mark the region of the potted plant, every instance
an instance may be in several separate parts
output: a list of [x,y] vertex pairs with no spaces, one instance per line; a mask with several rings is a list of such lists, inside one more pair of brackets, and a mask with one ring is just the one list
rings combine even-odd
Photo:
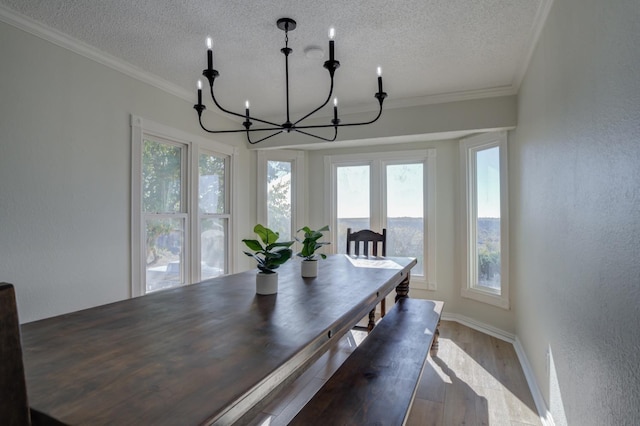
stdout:
[[325,226],[317,230],[313,230],[306,226],[297,231],[298,232],[304,231],[304,239],[302,240],[296,237],[297,241],[302,243],[302,250],[296,255],[303,258],[301,265],[301,271],[302,277],[316,277],[317,275],[318,266],[317,261],[319,257],[325,259],[326,255],[322,253],[316,254],[316,250],[325,245],[331,244],[328,242],[317,242],[323,236],[322,232],[329,231],[329,227]]
[[276,269],[292,257],[292,249],[290,248],[294,241],[277,242],[280,234],[258,223],[253,230],[259,237],[262,243],[258,240],[246,239],[241,240],[255,253],[243,252],[248,256],[256,260],[259,271],[256,276],[256,293],[263,295],[273,294],[277,292],[278,280]]

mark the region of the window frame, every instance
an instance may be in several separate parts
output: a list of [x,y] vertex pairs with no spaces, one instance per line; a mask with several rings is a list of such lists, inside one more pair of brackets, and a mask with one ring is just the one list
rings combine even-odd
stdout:
[[304,226],[303,222],[305,217],[305,207],[306,203],[304,187],[305,159],[305,155],[304,151],[289,150],[257,150],[257,222],[267,226],[268,216],[268,209],[267,205],[268,197],[268,181],[267,177],[268,169],[268,161],[272,161],[291,162],[291,172],[292,176],[291,185],[291,207],[292,211],[291,226],[291,232],[292,238],[296,236],[296,231],[300,229]]
[[[461,291],[461,296],[508,310],[510,306],[509,291],[509,249],[508,175],[507,162],[508,164],[507,135],[506,131],[501,131],[472,136],[460,140],[459,147],[459,153],[461,176],[460,180],[461,208],[460,220],[461,238],[461,244],[463,255],[463,281]],[[500,259],[501,263],[500,290],[494,290],[489,287],[477,285],[477,237],[476,233],[477,213],[477,174],[475,161],[477,152],[489,149],[499,147],[500,181]]]
[[199,157],[200,153],[213,154],[227,157],[229,168],[225,184],[229,224],[227,243],[227,265],[230,273],[236,270],[238,265],[234,250],[237,231],[234,209],[236,203],[234,187],[237,172],[234,166],[238,153],[238,148],[232,147],[191,134],[135,115],[131,115],[131,264],[131,297],[146,295],[146,268],[143,264],[145,257],[144,235],[145,231],[144,223],[145,217],[142,202],[142,148],[146,137],[156,138],[169,143],[185,146],[183,163],[187,164],[182,172],[185,179],[184,207],[181,214],[186,215],[185,223],[184,258],[183,274],[186,286],[200,281],[200,217],[198,209]]
[[[201,227],[202,221],[206,219],[228,219],[227,233],[225,244],[228,254],[225,259],[224,268],[227,274],[231,272],[232,258],[231,231],[233,222],[231,213],[232,199],[231,182],[232,158],[234,156],[219,152],[209,147],[204,147],[200,146],[194,157],[195,178],[198,186],[200,181],[199,166],[199,160],[201,155],[209,155],[218,157],[224,159],[225,169],[225,180],[224,184],[225,196],[225,213],[201,213],[199,207],[199,186],[194,187],[195,195],[192,200],[194,203],[193,210],[197,217],[195,235],[199,236],[202,234]],[[201,263],[202,255],[202,245],[199,239],[192,244],[194,256],[197,260],[197,264]],[[201,271],[196,264],[197,274],[197,282],[202,280]]]
[[[182,259],[184,260],[189,258],[191,254],[191,239],[190,224],[188,216],[189,206],[188,194],[190,182],[188,160],[188,146],[182,142],[147,132],[142,135],[142,148],[146,139],[157,143],[172,146],[180,148],[180,210],[176,212],[161,211],[159,212],[148,212],[144,210],[144,206],[141,207],[141,223],[140,223],[142,235],[141,246],[141,251],[142,259],[146,259],[146,225],[148,220],[160,220],[164,219],[175,220],[180,220],[182,224],[183,235],[182,248]],[[184,285],[190,281],[191,275],[191,271],[186,262],[180,262],[180,286]],[[145,282],[144,287],[146,294],[146,267],[143,272]],[[142,169],[140,175],[142,178]]]
[[387,226],[386,207],[384,203],[386,199],[386,166],[390,165],[423,163],[423,227],[425,236],[423,244],[424,259],[417,259],[424,264],[424,275],[412,275],[411,284],[412,288],[437,291],[436,273],[436,150],[431,148],[422,150],[365,153],[337,155],[328,155],[324,157],[325,179],[325,221],[331,225],[330,239],[332,243],[329,247],[332,253],[336,253],[337,227],[337,171],[338,167],[370,165],[370,223],[371,229],[381,229]]

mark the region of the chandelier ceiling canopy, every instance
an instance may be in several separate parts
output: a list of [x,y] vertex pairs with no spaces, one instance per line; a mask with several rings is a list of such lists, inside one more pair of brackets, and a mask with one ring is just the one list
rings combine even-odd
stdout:
[[[293,51],[288,46],[288,34],[296,28],[297,22],[290,18],[280,18],[276,23],[278,28],[285,32],[285,46],[280,50],[285,58],[286,121],[280,124],[251,116],[249,100],[245,102],[245,114],[234,112],[221,106],[214,93],[214,83],[220,75],[218,71],[213,68],[213,57],[212,42],[210,38],[207,39],[207,68],[202,73],[209,83],[211,97],[217,108],[226,113],[244,119],[243,125],[244,129],[221,130],[210,130],[203,123],[202,114],[206,107],[202,102],[202,82],[198,80],[198,88],[197,92],[198,102],[194,107],[197,112],[200,125],[207,133],[231,133],[246,132],[248,142],[253,145],[284,132],[289,133],[293,131],[325,141],[334,141],[337,137],[338,127],[357,126],[372,124],[379,119],[382,113],[383,100],[388,96],[383,90],[381,67],[377,68],[378,78],[378,92],[373,95],[378,100],[379,108],[377,115],[371,120],[363,122],[342,123],[338,115],[338,102],[335,96],[333,102],[333,118],[329,124],[311,125],[305,125],[301,123],[319,111],[329,103],[333,95],[334,83],[334,75],[341,63],[335,59],[335,32],[332,27],[329,31],[329,59],[324,62],[324,67],[328,70],[330,78],[330,86],[328,95],[325,101],[319,106],[295,121],[291,121],[289,97],[289,56]],[[326,137],[313,133],[309,130],[333,128],[333,137]],[[256,140],[250,136],[255,132],[262,132]],[[259,126],[251,127],[257,122]]]

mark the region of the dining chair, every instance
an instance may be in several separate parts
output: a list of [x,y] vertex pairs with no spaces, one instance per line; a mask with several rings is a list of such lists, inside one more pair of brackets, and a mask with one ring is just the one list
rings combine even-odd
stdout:
[[[378,257],[378,252],[382,257],[386,257],[386,229],[382,229],[382,233],[378,233],[368,229],[352,232],[352,228],[347,228],[347,240],[346,251],[347,255],[353,255],[358,256],[362,255],[368,257],[371,248],[372,256]],[[373,319],[375,316],[375,309],[371,311],[369,316],[370,320],[367,329],[369,332],[373,327]],[[386,301],[383,297],[380,304],[381,308],[381,317],[384,317],[386,313]],[[380,245],[381,250],[378,249]]]
[[362,256],[369,256],[369,246],[371,243],[372,249],[372,255],[377,257],[379,252],[378,247],[380,244],[381,248],[381,256],[386,257],[386,229],[382,229],[382,233],[377,233],[371,230],[366,229],[351,233],[351,228],[347,228],[347,244],[346,251],[349,256],[352,252],[351,248],[352,242],[354,247],[353,252],[354,256],[360,256],[362,245]]
[[19,322],[14,288],[12,284],[0,283],[0,389],[2,389],[2,396],[0,396],[0,424],[7,426],[18,425],[22,426],[31,424],[30,413],[27,397],[27,392],[22,353]]

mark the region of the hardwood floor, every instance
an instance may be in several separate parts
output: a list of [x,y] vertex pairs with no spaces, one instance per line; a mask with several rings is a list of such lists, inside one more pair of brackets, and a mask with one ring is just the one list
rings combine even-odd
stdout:
[[437,357],[428,359],[407,424],[413,425],[541,425],[533,400],[514,349],[511,344],[456,323],[443,321],[441,326],[440,347]]
[[[451,321],[442,321],[439,352],[435,358],[429,357],[406,425],[445,425],[541,425],[533,400],[515,352],[511,344]],[[352,331],[340,341],[301,376],[258,416],[251,424],[265,426],[286,425],[367,335],[363,332]]]

